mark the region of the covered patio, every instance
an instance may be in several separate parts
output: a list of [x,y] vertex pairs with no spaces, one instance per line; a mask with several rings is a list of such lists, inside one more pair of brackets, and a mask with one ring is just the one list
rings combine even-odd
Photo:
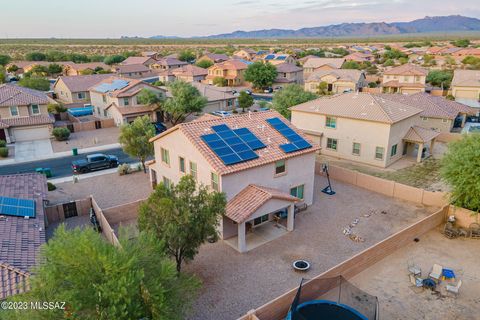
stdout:
[[275,239],[293,230],[294,228],[294,219],[295,203],[301,200],[300,199],[276,189],[253,185],[249,185],[227,203],[226,213],[223,219],[222,232],[225,242],[241,253],[246,252]]
[[404,144],[403,149],[403,156],[410,156],[416,158],[416,162],[419,163],[424,159],[429,157],[434,147],[435,141],[440,132],[433,130],[417,126],[412,126],[409,130],[403,139]]

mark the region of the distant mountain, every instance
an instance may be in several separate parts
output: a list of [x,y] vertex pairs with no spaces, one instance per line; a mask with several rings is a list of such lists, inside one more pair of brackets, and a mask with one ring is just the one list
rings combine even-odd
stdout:
[[318,27],[304,28],[296,30],[284,29],[273,29],[250,31],[236,31],[232,33],[222,34],[207,36],[206,38],[220,39],[233,38],[286,38],[343,37],[370,36],[390,35],[412,33],[447,32],[470,31],[480,31],[480,20],[476,18],[465,17],[458,15],[449,16],[427,17],[409,22],[403,22],[387,23],[383,22],[367,23],[347,23]]
[[155,35],[157,36],[152,36],[148,38],[150,39],[179,39],[182,37],[175,36],[171,36]]

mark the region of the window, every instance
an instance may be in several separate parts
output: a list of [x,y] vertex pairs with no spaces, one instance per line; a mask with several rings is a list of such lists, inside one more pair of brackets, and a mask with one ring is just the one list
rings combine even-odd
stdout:
[[107,103],[106,95],[102,95],[102,99],[104,103]]
[[376,147],[375,154],[375,159],[379,160],[383,160],[384,150],[384,148],[382,147]]
[[391,149],[391,157],[395,156],[397,153],[397,144],[396,144],[392,146]]
[[161,158],[162,162],[168,165],[170,164],[169,151],[163,148],[161,148]]
[[38,105],[31,105],[31,111],[33,115],[40,114],[40,110]]
[[352,149],[352,154],[356,155],[360,155],[360,150],[361,146],[360,143],[355,143],[354,141]]
[[104,117],[108,117],[108,112],[109,111],[105,110],[102,112],[104,113]]
[[338,145],[337,139],[329,138],[327,138],[327,149],[328,149],[336,151],[337,149],[337,143]]
[[218,191],[219,191],[219,178],[217,174],[213,172],[211,174],[211,186],[213,190]]
[[328,117],[326,117],[326,127],[329,128],[336,128],[336,118]]
[[443,124],[444,123],[447,123],[448,121],[448,119],[442,119]]
[[256,218],[255,218],[253,222],[254,226],[256,226],[268,221],[269,221],[269,214],[266,214],[260,217]]
[[183,157],[179,157],[179,171],[183,173],[186,173],[185,163],[185,159]]
[[286,172],[286,162],[285,160],[282,160],[275,162],[275,175],[278,175],[282,174]]
[[171,180],[165,177],[163,177],[163,183],[164,187],[168,188],[168,189],[170,188],[172,184]]
[[78,94],[77,92],[78,99],[81,99],[82,100],[86,98],[86,96],[85,92],[79,92]]
[[428,121],[428,117],[421,117],[422,121]]
[[195,162],[191,162],[191,160],[189,164],[190,166],[190,173],[194,178],[196,181],[197,177],[197,164]]
[[124,98],[123,100],[123,104],[124,106],[128,106],[129,104],[129,99],[128,98]]
[[10,112],[12,117],[14,117],[19,116],[18,107],[16,106],[10,106]]
[[293,196],[303,200],[304,198],[304,185],[299,185],[301,186],[297,186],[290,189],[290,194]]
[[416,76],[415,79],[416,82],[420,82],[420,78],[421,80],[420,76]]

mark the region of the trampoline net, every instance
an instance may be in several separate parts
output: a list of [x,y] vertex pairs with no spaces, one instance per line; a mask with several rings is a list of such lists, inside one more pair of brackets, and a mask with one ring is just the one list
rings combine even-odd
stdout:
[[[378,298],[369,294],[356,287],[341,276],[333,278],[329,278],[308,280],[303,279],[299,287],[291,307],[291,320],[310,320],[331,319],[332,314],[326,310],[327,308],[322,309],[321,304],[317,307],[303,308],[296,308],[301,304],[309,301],[318,300],[327,300],[335,303],[342,304],[354,309],[365,317],[370,320],[377,320]],[[339,308],[332,307],[329,311],[336,312],[334,319],[357,319],[354,317],[348,317],[348,312],[344,312]]]

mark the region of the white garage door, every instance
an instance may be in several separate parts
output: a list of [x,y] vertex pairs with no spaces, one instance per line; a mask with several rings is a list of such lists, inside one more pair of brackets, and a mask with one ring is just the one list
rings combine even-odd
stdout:
[[40,127],[36,127],[14,128],[13,131],[13,135],[15,139],[15,141],[28,141],[45,139],[49,139],[50,137],[50,133],[48,127],[49,126],[44,126]]

